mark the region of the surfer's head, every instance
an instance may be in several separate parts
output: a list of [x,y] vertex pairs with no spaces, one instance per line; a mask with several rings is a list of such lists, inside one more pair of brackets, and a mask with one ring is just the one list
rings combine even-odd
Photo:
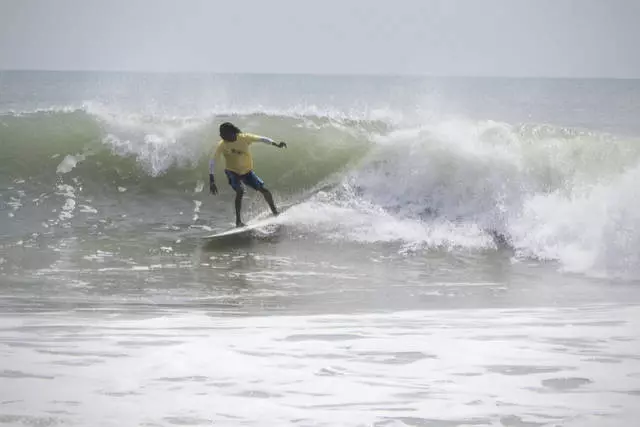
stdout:
[[240,129],[236,127],[236,126],[229,122],[226,122],[221,124],[219,128],[219,132],[220,136],[223,140],[232,142],[236,141],[238,133],[241,133]]

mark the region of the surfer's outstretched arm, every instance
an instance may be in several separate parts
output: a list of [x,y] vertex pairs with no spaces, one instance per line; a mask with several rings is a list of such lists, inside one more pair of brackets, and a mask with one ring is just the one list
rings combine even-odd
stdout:
[[260,142],[280,148],[286,148],[287,144],[284,142],[277,143],[272,139],[268,137],[258,135],[246,134],[244,135],[250,135],[250,136],[254,142]]

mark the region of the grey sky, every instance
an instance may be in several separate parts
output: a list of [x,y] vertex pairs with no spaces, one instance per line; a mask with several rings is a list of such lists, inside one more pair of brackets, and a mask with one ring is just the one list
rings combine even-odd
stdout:
[[640,0],[260,0],[0,0],[0,69],[180,71],[286,73],[346,73],[460,75],[621,77],[640,78]]

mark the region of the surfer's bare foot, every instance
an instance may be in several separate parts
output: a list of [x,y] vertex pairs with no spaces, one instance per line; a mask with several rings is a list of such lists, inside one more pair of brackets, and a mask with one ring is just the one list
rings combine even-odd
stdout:
[[239,221],[236,222],[236,227],[243,227],[246,225],[243,222]]

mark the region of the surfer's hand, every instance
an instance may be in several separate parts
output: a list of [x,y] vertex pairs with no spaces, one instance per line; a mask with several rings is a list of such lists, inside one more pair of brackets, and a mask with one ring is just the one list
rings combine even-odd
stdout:
[[286,148],[287,146],[288,145],[284,142],[280,142],[280,143],[276,145],[279,148]]

